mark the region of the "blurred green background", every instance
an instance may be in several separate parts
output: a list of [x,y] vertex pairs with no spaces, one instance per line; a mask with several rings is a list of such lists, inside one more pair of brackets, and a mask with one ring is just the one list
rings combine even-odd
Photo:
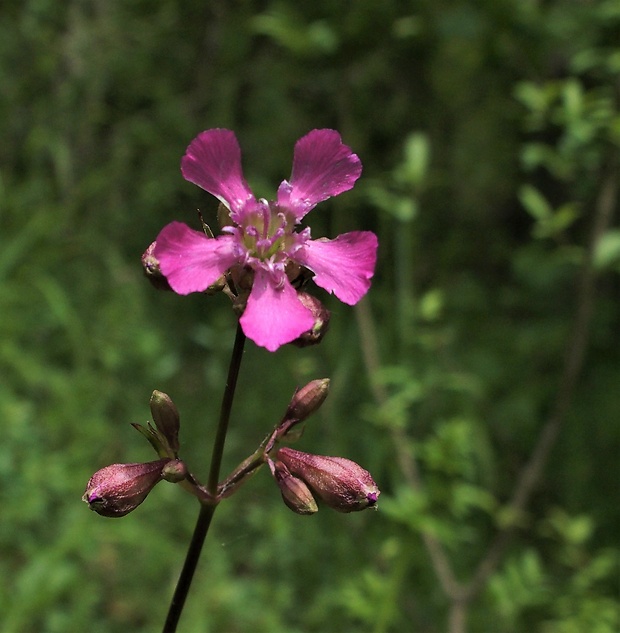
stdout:
[[178,162],[193,136],[210,127],[234,128],[243,149],[245,174],[257,194],[270,198],[290,170],[294,142],[312,128],[335,127],[362,160],[365,172],[353,191],[319,206],[309,217],[314,238],[362,228],[379,234],[380,250],[375,282],[366,301],[354,310],[317,291],[333,311],[331,332],[317,349],[282,349],[274,355],[248,344],[223,469],[228,471],[249,454],[282,414],[295,387],[315,378],[332,378],[330,399],[308,424],[298,449],[353,458],[370,470],[382,489],[379,511],[341,516],[324,508],[311,518],[293,515],[264,471],[219,507],[179,631],[215,633],[481,632],[612,633],[619,630],[620,230],[617,219],[620,133],[620,0],[319,0],[309,3],[263,0],[70,0],[5,0],[0,11],[0,625],[2,633],[149,632],[161,629],[198,510],[194,498],[164,482],[143,505],[123,520],[103,519],[79,501],[90,474],[109,463],[151,460],[156,455],[129,424],[149,419],[148,401],[153,388],[170,393],[181,411],[183,456],[204,477],[235,326],[225,297],[179,297],[155,291],[143,277],[139,257],[164,224],[175,219],[196,223],[196,208],[213,222],[216,200],[181,178]]

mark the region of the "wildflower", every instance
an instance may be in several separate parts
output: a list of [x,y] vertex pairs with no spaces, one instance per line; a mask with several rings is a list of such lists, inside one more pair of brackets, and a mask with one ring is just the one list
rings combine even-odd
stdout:
[[354,462],[348,459],[340,457],[332,457],[309,454],[286,447],[278,450],[277,459],[287,467],[290,473],[304,481],[315,495],[327,505],[333,509],[345,513],[362,510],[376,505],[380,492],[370,473]]
[[158,235],[154,252],[162,272],[175,292],[182,295],[205,290],[228,270],[240,277],[249,270],[254,276],[240,324],[245,334],[257,344],[271,351],[313,329],[316,323],[312,312],[300,299],[286,272],[304,267],[313,273],[315,283],[349,305],[357,303],[369,289],[376,261],[377,237],[371,232],[355,230],[332,239],[310,239],[310,229],[295,230],[305,215],[320,202],[351,189],[361,174],[361,162],[334,130],[314,130],[296,142],[291,179],[281,182],[275,202],[255,198],[242,174],[240,147],[233,132],[225,129],[212,129],[201,133],[189,146],[181,162],[183,177],[215,196],[229,211],[220,236],[212,238],[179,222],[170,223]]

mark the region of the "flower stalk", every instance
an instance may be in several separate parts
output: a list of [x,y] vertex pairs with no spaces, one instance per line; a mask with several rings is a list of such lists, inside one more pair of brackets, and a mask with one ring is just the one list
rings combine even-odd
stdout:
[[220,410],[219,422],[213,447],[207,489],[214,499],[212,503],[201,502],[201,507],[179,579],[172,599],[162,633],[175,633],[194,575],[215,510],[219,502],[217,496],[217,486],[222,460],[225,442],[246,338],[240,326],[238,326],[228,372],[228,376]]

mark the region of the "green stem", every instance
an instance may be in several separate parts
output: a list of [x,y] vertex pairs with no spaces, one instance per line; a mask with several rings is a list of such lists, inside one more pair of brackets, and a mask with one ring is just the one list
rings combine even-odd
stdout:
[[257,451],[243,462],[224,480],[218,486],[218,499],[222,499],[232,494],[237,489],[241,482],[245,481],[249,476],[254,474],[258,468],[262,466],[265,462],[265,451],[262,445]]
[[[202,505],[187,553],[184,564],[170,605],[166,621],[162,633],[175,633],[193,578],[218,500],[211,503]],[[218,425],[213,447],[207,489],[215,499],[226,437],[246,337],[238,324],[235,341],[229,367],[228,377],[222,401]]]

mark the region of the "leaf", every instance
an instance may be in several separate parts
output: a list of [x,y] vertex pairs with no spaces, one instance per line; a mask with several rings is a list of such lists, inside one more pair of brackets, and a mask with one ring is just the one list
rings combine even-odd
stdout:
[[553,213],[552,208],[546,199],[539,190],[529,185],[523,185],[520,189],[518,195],[521,202],[526,211],[537,221],[545,221],[550,219]]
[[620,264],[620,229],[613,229],[608,231],[601,237],[596,246],[594,253],[594,266],[599,270],[603,270],[611,268]]

